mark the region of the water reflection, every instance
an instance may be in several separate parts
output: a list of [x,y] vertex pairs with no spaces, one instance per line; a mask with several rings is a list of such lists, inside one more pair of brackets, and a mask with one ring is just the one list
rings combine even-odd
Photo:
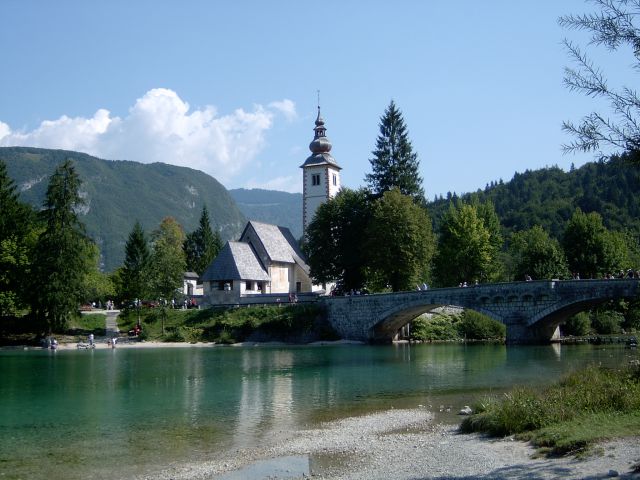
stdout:
[[[508,347],[501,345],[404,345],[390,346],[332,347],[105,350],[43,352],[0,351],[0,464],[3,470],[26,478],[86,478],[89,471],[93,478],[127,478],[173,461],[207,459],[235,449],[269,442],[274,433],[304,428],[317,421],[368,412],[377,409],[428,404],[442,398],[507,388],[514,384],[542,384],[558,377],[561,373],[592,362],[615,366],[626,362],[638,352],[616,347],[570,346]],[[119,471],[115,477],[104,459],[118,459]]]

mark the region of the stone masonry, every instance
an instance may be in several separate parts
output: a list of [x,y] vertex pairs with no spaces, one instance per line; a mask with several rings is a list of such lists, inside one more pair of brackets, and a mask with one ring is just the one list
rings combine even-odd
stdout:
[[372,295],[337,297],[327,297],[321,300],[326,308],[329,321],[342,338],[372,342],[390,342],[399,329],[421,314],[429,312],[439,307],[450,305],[471,309],[487,315],[505,324],[507,329],[507,343],[547,343],[557,335],[558,326],[570,316],[611,299],[632,298],[638,296],[640,281],[636,279],[618,279],[614,280],[576,280],[564,281],[554,280],[489,284],[460,288],[447,288]]

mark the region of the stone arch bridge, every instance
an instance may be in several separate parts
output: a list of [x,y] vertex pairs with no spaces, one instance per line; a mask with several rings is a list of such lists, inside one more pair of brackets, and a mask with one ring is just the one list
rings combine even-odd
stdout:
[[400,328],[421,314],[443,306],[455,306],[475,310],[506,324],[507,343],[547,343],[558,335],[558,326],[572,315],[612,299],[631,298],[638,296],[640,279],[616,279],[612,280],[580,280],[560,281],[556,280],[487,284],[461,288],[446,288],[383,294],[324,298],[320,301],[325,305],[329,321],[342,338],[372,342],[390,342]]

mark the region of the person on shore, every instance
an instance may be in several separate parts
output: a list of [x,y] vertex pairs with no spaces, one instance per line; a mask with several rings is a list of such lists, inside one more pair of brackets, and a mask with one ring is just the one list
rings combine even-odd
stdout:
[[94,334],[92,333],[90,333],[88,337],[88,342],[90,347],[93,347],[94,345]]

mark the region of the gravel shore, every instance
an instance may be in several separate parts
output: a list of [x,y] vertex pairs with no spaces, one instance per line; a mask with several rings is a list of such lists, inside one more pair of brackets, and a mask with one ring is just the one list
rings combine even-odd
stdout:
[[495,440],[476,435],[459,435],[455,426],[434,423],[432,414],[425,409],[394,410],[322,424],[317,428],[286,433],[260,448],[230,452],[225,458],[188,466],[175,465],[159,474],[154,473],[153,478],[178,479],[210,479],[231,480],[311,478],[331,480],[418,479],[552,479],[556,478],[585,479],[613,478],[640,479],[640,474],[632,473],[634,466],[640,464],[640,437],[606,442],[595,449],[595,454],[581,461],[568,457],[550,459],[546,458],[533,458],[534,450],[527,444],[510,438]]

